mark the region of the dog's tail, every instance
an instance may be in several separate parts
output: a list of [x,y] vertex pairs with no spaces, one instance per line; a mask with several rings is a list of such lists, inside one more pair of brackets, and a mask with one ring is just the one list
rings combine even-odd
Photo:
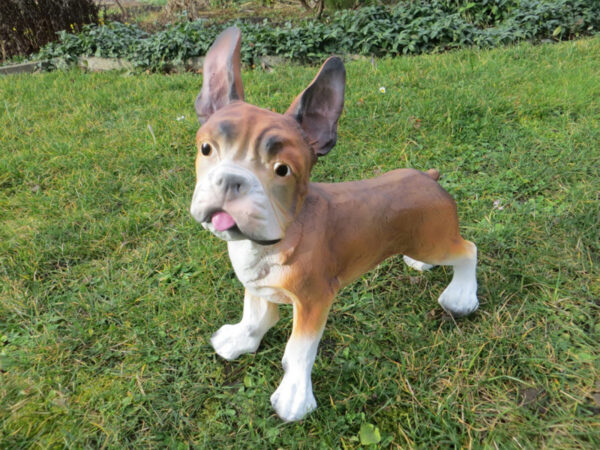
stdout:
[[433,180],[438,181],[440,176],[440,172],[436,169],[430,169],[425,172],[425,173],[430,176]]

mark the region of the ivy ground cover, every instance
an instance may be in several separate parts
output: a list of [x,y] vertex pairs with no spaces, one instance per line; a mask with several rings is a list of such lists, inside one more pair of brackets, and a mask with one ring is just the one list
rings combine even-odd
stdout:
[[[478,3],[461,0],[438,0],[416,1],[402,1],[392,7],[374,6],[336,12],[326,20],[299,20],[276,24],[266,21],[261,23],[237,21],[229,24],[240,27],[244,37],[241,48],[242,61],[249,65],[260,65],[260,58],[266,55],[276,55],[297,63],[315,63],[332,54],[374,56],[384,56],[443,52],[448,50],[473,47],[488,48],[517,43],[526,40],[533,42],[567,40],[596,34],[600,29],[600,3],[596,0],[492,0]],[[170,71],[191,57],[203,56],[219,33],[225,28],[224,24],[210,24],[203,20],[173,24],[154,34],[149,34],[136,26],[113,22],[104,26],[86,25],[81,33],[71,34],[64,31],[59,33],[59,40],[44,47],[33,59],[52,60],[43,64],[47,68],[76,62],[79,55],[124,58],[137,68],[154,71]]]
[[[291,327],[291,311],[283,306],[281,322],[267,334],[258,352],[229,363],[215,356],[208,339],[220,325],[240,318],[242,290],[231,269],[224,244],[201,229],[187,213],[194,183],[194,99],[201,85],[200,75],[90,74],[74,71],[0,78],[0,440],[6,448],[38,446],[111,447],[136,446],[272,448],[357,447],[376,442],[383,447],[409,447],[598,448],[600,444],[599,312],[600,122],[600,38],[556,44],[387,59],[349,62],[346,104],[337,147],[317,165],[312,179],[330,182],[370,177],[398,167],[439,168],[442,184],[457,200],[463,235],[479,244],[480,310],[470,318],[453,322],[435,303],[451,276],[443,267],[424,274],[412,271],[394,257],[341,292],[333,308],[312,376],[319,409],[301,423],[284,424],[274,415],[268,400],[282,376],[280,359]],[[247,100],[282,112],[314,75],[315,67],[283,66],[270,73],[244,72]]]

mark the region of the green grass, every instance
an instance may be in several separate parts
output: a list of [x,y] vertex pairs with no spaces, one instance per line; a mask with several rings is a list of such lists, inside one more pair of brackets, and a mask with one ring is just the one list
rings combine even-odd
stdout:
[[[392,258],[341,292],[331,314],[312,376],[319,409],[301,423],[283,424],[273,413],[268,399],[282,377],[280,360],[291,326],[291,310],[282,306],[282,321],[266,336],[258,352],[228,363],[213,354],[208,337],[222,324],[240,319],[242,288],[232,272],[224,244],[201,229],[187,213],[194,183],[194,136],[197,126],[192,104],[202,82],[199,76],[58,73],[0,77],[0,447],[109,446],[284,448],[358,447],[361,424],[372,424],[380,430],[383,446],[533,448],[600,448],[599,280],[600,152],[600,38],[558,44],[369,61],[348,63],[347,98],[337,146],[315,169],[312,180],[335,181],[364,178],[398,167],[439,168],[443,186],[457,199],[464,237],[479,244],[480,310],[470,318],[454,322],[435,303],[451,274],[441,267],[423,275],[404,266],[400,258]],[[314,75],[316,68],[282,67],[271,73],[244,72],[247,100],[282,111]]]
[[139,3],[146,4],[153,6],[158,6],[163,7],[167,5],[167,0],[139,0]]

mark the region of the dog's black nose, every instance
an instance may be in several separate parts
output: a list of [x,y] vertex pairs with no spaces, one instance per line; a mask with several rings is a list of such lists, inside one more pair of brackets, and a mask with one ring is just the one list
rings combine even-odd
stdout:
[[225,194],[231,196],[237,196],[245,194],[247,192],[249,184],[247,178],[240,174],[220,171],[219,173],[215,174],[214,185],[218,187]]

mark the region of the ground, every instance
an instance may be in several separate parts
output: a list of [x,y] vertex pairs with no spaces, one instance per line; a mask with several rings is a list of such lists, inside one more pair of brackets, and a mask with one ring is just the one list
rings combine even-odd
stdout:
[[[268,399],[282,379],[281,357],[291,326],[291,310],[282,306],[282,321],[267,334],[257,352],[230,363],[216,356],[208,340],[216,329],[240,319],[243,290],[231,268],[224,244],[208,234],[190,217],[189,208],[194,182],[194,135],[198,127],[192,103],[202,83],[199,75],[60,72],[0,77],[0,143],[0,393],[0,441],[4,447],[186,447],[352,448],[377,440],[383,447],[600,448],[600,360],[599,356],[600,172],[600,37],[552,45],[523,45],[490,51],[468,50],[435,55],[349,62],[347,94],[337,145],[315,168],[312,180],[330,182],[366,178],[398,167],[439,168],[442,186],[457,200],[462,234],[479,245],[479,311],[469,318],[453,321],[435,302],[451,278],[444,267],[420,274],[393,257],[340,293],[330,316],[312,376],[318,409],[300,423],[284,424],[275,416]],[[243,72],[247,101],[283,111],[314,75],[316,68],[284,65],[267,74],[259,70]]]
[[[280,0],[269,2],[251,1],[242,2],[225,2],[218,4],[208,2],[197,2],[201,6],[196,10],[188,11],[186,17],[193,20],[198,19],[206,19],[213,22],[222,23],[238,19],[260,22],[266,19],[276,22],[282,22],[288,20],[298,20],[312,15],[301,6],[299,0]],[[122,10],[116,0],[98,0],[97,2],[105,12],[103,12],[105,19],[136,23],[143,28],[150,31],[159,29],[166,24],[179,20],[181,11],[177,9],[171,10],[166,7],[168,0],[119,0]]]

